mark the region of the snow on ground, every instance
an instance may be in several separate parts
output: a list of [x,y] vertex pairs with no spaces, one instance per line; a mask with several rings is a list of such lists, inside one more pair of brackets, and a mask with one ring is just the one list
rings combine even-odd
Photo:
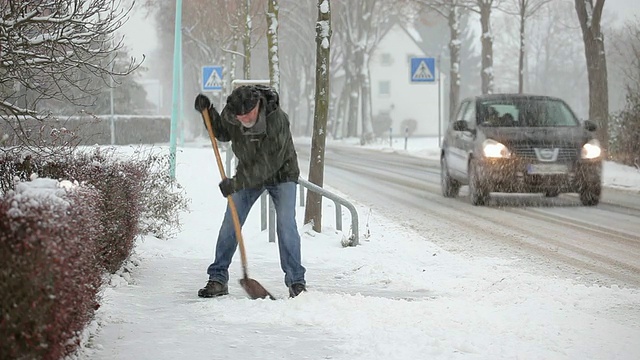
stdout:
[[[254,207],[243,229],[247,250],[249,274],[275,295],[279,300],[249,300],[237,281],[241,275],[238,253],[231,267],[230,296],[202,300],[195,294],[207,281],[206,269],[213,257],[215,240],[226,204],[217,187],[219,176],[212,150],[206,147],[180,147],[177,156],[177,177],[192,200],[191,211],[183,216],[184,228],[175,238],[165,241],[148,236],[139,241],[131,263],[103,289],[101,306],[85,337],[83,347],[73,359],[343,359],[640,359],[640,291],[636,289],[582,285],[569,279],[545,278],[519,267],[518,259],[487,258],[474,260],[444,251],[432,242],[437,233],[424,236],[387,219],[371,209],[355,203],[360,219],[361,247],[343,248],[340,243],[349,233],[350,216],[346,210],[343,219],[344,233],[334,228],[332,201],[323,201],[325,212],[323,233],[316,233],[301,224],[305,208],[297,207],[309,292],[289,300],[279,265],[276,244],[268,242],[268,231],[260,231],[259,205]],[[401,139],[391,148],[384,144],[371,146],[373,151],[399,151],[411,156],[437,157],[437,139],[414,139],[405,150]],[[640,190],[640,171],[608,163],[605,167],[605,184]],[[348,199],[350,194],[338,194]]]

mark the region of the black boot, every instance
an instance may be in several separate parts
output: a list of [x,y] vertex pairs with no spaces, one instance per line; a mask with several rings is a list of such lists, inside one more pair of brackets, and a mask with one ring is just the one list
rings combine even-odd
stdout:
[[200,289],[198,292],[198,296],[201,297],[208,298],[220,296],[228,294],[228,288],[227,284],[223,284],[217,281],[209,280],[204,288]]
[[293,283],[289,288],[290,299],[291,298],[293,298],[297,296],[301,293],[307,290],[305,284],[299,283]]

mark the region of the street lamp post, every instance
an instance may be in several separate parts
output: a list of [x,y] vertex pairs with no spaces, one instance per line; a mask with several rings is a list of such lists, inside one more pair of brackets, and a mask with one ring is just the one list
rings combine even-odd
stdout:
[[176,168],[176,149],[177,127],[178,118],[181,111],[181,87],[180,85],[182,77],[182,52],[182,33],[181,31],[182,27],[181,23],[182,13],[182,0],[176,0],[175,31],[173,64],[172,103],[172,109],[170,135],[170,173],[171,179],[175,179]]

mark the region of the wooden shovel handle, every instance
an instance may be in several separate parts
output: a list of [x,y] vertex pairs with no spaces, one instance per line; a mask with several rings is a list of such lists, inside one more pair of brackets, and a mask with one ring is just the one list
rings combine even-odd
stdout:
[[[227,198],[234,225],[236,237],[240,250],[242,267],[244,278],[248,278],[247,269],[247,261],[243,238],[242,235],[240,221],[238,216],[236,207],[231,195],[228,195]],[[205,122],[215,155],[221,178],[223,180],[227,178],[225,174],[223,165],[215,136],[213,130],[210,116],[207,108],[201,112]]]

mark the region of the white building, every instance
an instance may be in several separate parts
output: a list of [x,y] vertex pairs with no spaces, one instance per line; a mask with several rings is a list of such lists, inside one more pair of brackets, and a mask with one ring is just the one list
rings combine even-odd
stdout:
[[[436,136],[445,128],[439,127],[440,114],[444,114],[444,106],[439,107],[438,102],[444,105],[442,89],[444,78],[440,82],[440,98],[436,54],[424,54],[412,39],[412,36],[399,25],[395,25],[384,37],[378,46],[370,61],[370,69],[372,96],[372,114],[374,118],[379,115],[388,113],[392,119],[391,128],[393,136],[404,136],[407,120],[412,119],[416,121],[416,128],[411,136]],[[419,60],[412,73],[412,58],[436,58],[436,63],[434,68],[427,67]],[[418,81],[432,79],[432,82]],[[443,118],[440,126],[445,126]]]

